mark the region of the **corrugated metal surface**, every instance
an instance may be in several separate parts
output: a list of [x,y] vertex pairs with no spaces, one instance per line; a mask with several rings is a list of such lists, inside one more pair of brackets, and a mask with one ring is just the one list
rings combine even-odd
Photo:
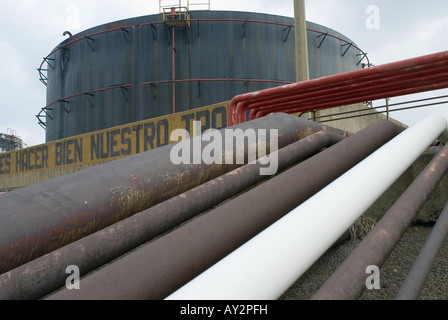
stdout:
[[[139,17],[102,25],[77,34],[59,45],[48,57],[47,103],[46,134],[47,142],[83,133],[163,115],[186,110],[229,100],[238,94],[267,88],[295,81],[295,63],[294,32],[290,32],[294,23],[292,18],[255,13],[216,11],[191,11],[190,29],[178,28],[173,31],[162,22],[162,14]],[[359,50],[352,46],[342,57],[351,40],[333,30],[307,22],[310,63],[310,77],[314,78],[360,68]],[[173,69],[173,42],[175,55]]]

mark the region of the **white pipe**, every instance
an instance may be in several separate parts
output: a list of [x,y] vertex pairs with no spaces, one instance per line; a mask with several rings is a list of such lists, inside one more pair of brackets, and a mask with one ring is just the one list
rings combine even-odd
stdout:
[[196,299],[213,300],[258,300],[277,299],[323,254],[328,250],[331,246],[393,183],[448,126],[445,117],[430,115],[406,130],[318,193],[288,214],[166,298],[170,300]]

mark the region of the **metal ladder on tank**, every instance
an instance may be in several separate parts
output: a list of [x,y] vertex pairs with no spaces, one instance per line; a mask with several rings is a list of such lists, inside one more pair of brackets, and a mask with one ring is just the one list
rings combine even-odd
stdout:
[[184,0],[159,0],[159,12],[162,13],[163,21],[168,29],[171,29],[171,43],[170,43],[172,50],[172,77],[171,81],[172,91],[172,113],[176,112],[175,92],[176,82],[175,59],[175,30],[177,28],[185,28],[189,39],[190,15],[190,8],[194,8],[196,10],[206,10],[210,11],[210,0],[200,0],[196,1]]

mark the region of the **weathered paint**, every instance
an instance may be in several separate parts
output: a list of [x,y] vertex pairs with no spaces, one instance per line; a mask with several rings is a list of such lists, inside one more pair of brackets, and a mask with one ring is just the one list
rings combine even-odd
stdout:
[[[65,270],[68,265],[74,265],[79,266],[81,277],[92,271],[164,233],[182,224],[228,199],[264,180],[267,177],[259,175],[259,170],[263,165],[259,163],[249,164],[243,166],[150,208],[85,237],[1,275],[0,276],[0,299],[38,299],[63,286],[67,277]],[[287,146],[278,151],[278,169],[282,170],[319,152],[322,148],[330,146],[342,140],[345,136],[330,134],[323,125],[322,130]]]
[[[171,160],[171,151],[174,145],[168,145],[106,163],[101,165],[9,192],[0,197],[0,252],[0,274],[90,234],[217,177],[242,165],[243,163],[222,164],[190,163],[174,164]],[[237,127],[242,130],[251,129],[278,130],[278,149],[301,138],[301,126],[322,128],[321,126],[287,114],[275,114],[264,118],[242,124]],[[256,147],[257,143],[256,139],[242,149],[246,158],[250,148]],[[200,137],[194,137],[191,141],[200,141]],[[207,146],[199,144],[200,151]],[[226,134],[222,146],[225,148]]]
[[[27,148],[0,154],[0,178],[29,173],[41,174],[52,169],[63,169],[75,166],[85,167],[118,159],[153,149],[173,143],[170,139],[171,132],[176,129],[185,129],[192,134],[192,121],[201,121],[201,132],[211,128],[218,129],[227,127],[227,116],[228,102],[218,104],[165,116],[150,119],[80,135],[69,138]],[[0,189],[6,189],[11,186],[0,184]]]
[[[40,113],[42,123],[46,122],[46,142],[173,113],[173,106],[179,112],[229,100],[239,94],[269,88],[296,81],[295,70],[295,35],[293,18],[259,13],[222,11],[195,11],[191,13],[190,29],[176,28],[172,30],[163,23],[162,14],[137,17],[97,26],[79,33],[59,44],[48,56],[49,67],[45,64],[41,67],[47,70],[47,108]],[[342,57],[346,47],[341,47],[353,41],[336,31],[307,21],[307,33],[310,79],[361,68],[359,50],[354,46]],[[329,33],[322,45],[320,35]]]
[[[356,135],[349,137],[283,172],[278,175],[209,211],[161,237],[142,246],[83,278],[83,290],[62,290],[47,298],[52,299],[162,299],[200,273],[230,253],[318,191],[393,137],[399,132],[400,128],[385,121]],[[204,201],[202,197],[197,197],[196,201],[200,202]],[[105,281],[105,276],[115,281]]]

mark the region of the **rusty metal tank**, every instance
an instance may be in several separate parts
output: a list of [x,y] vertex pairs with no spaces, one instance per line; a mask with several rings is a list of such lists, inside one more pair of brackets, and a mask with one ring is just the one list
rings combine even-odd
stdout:
[[[131,18],[98,26],[73,35],[62,42],[45,58],[39,69],[40,80],[47,86],[47,105],[41,109],[37,116],[39,123],[46,131],[47,142],[97,130],[231,100],[236,95],[295,82],[294,18],[258,13],[223,11],[192,11],[187,14],[179,11],[175,16],[171,17],[160,14]],[[362,68],[366,55],[348,38],[334,30],[307,21],[307,30],[310,79]]]

